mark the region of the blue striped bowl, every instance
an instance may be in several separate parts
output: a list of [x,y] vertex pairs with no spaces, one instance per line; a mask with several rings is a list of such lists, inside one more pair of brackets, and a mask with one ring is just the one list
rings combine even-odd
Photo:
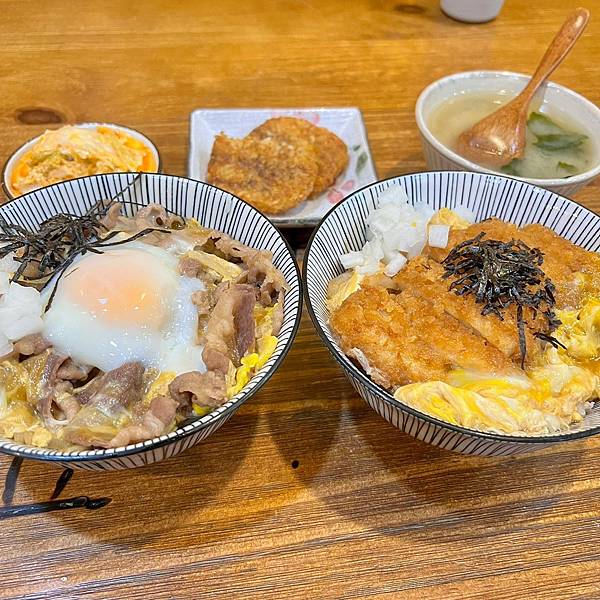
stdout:
[[341,351],[328,325],[329,314],[325,302],[328,282],[344,271],[338,256],[347,252],[360,249],[365,241],[365,223],[368,213],[376,207],[379,194],[393,184],[402,186],[413,203],[426,202],[435,209],[465,204],[476,214],[477,222],[493,216],[517,224],[540,223],[551,228],[564,237],[589,250],[597,251],[600,246],[600,217],[577,203],[544,189],[508,177],[466,172],[443,171],[420,173],[392,178],[368,186],[349,196],[330,211],[315,230],[309,242],[304,259],[303,274],[308,311],[319,334],[353,386],[364,400],[385,419],[403,431],[423,441],[449,450],[476,455],[507,455],[538,449],[557,442],[584,438],[600,432],[600,404],[590,412],[580,424],[563,434],[547,436],[511,436],[481,432],[451,425],[420,412],[400,402],[384,389],[376,384]]
[[0,438],[0,452],[21,457],[57,463],[63,466],[91,470],[115,470],[147,465],[175,455],[196,444],[218,429],[237,411],[241,404],[253,395],[265,384],[281,363],[292,344],[300,322],[302,303],[300,274],[293,254],[286,241],[268,219],[250,205],[229,193],[202,182],[169,175],[124,173],[91,176],[51,185],[15,199],[0,207],[0,214],[10,222],[14,222],[28,228],[36,227],[41,221],[59,212],[82,214],[100,199],[114,198],[123,203],[127,214],[132,215],[142,206],[154,202],[185,217],[197,219],[204,226],[216,229],[251,247],[269,250],[273,253],[274,263],[283,273],[290,287],[284,299],[284,319],[277,346],[271,358],[239,394],[209,414],[171,433],[143,442],[116,449],[103,449],[66,453],[22,445]]

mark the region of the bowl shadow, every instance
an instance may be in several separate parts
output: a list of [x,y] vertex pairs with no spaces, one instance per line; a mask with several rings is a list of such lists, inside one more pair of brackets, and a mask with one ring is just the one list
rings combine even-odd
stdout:
[[286,360],[285,364],[273,378],[271,385],[277,389],[276,400],[272,401],[266,419],[270,434],[283,460],[293,470],[295,479],[306,488],[319,475],[338,434],[339,425],[344,416],[340,408],[340,401],[353,395],[341,370],[333,367],[334,362],[329,353],[316,334],[309,318],[304,310],[303,318],[296,342]]
[[[251,445],[260,416],[248,406],[243,407],[221,428],[204,441],[175,457],[147,466],[134,469],[101,473],[76,470],[58,499],[86,496],[92,499],[109,498],[111,502],[100,510],[77,509],[57,511],[45,516],[45,520],[57,520],[66,528],[98,542],[116,547],[143,548],[160,543],[160,547],[177,547],[177,537],[172,533],[179,528],[193,527],[197,538],[207,542],[233,535],[233,531],[215,510],[231,495],[235,495],[237,491],[228,489],[236,474],[245,467],[245,459]],[[24,461],[19,473],[12,505],[48,502],[62,472],[54,466],[38,461]],[[23,516],[5,521],[5,527],[23,528],[25,520],[40,517]]]
[[581,450],[586,441],[566,443],[526,454],[506,457],[480,457],[454,453],[422,442],[400,431],[362,403],[347,411],[352,432],[356,438],[354,456],[363,451],[363,472],[367,473],[364,483],[360,482],[348,463],[339,476],[354,482],[359,491],[323,496],[323,501],[345,518],[350,519],[368,529],[374,529],[383,534],[395,535],[433,527],[452,526],[459,523],[485,527],[502,526],[520,519],[536,519],[559,503],[564,489],[585,478],[586,469]]

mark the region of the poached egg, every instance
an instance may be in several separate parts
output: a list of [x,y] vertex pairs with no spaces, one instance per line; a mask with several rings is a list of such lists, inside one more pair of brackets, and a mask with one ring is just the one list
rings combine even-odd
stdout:
[[[102,254],[88,253],[78,258],[65,272],[59,281],[51,306],[43,316],[42,334],[57,350],[69,356],[76,362],[94,366],[104,371],[112,370],[129,361],[139,361],[146,367],[177,374],[192,371],[204,372],[206,368],[201,358],[202,346],[197,345],[198,315],[191,299],[192,293],[205,289],[200,279],[185,277],[177,272],[178,258],[172,251],[139,242],[130,242],[119,246],[103,249]],[[52,285],[44,293],[48,302]]]

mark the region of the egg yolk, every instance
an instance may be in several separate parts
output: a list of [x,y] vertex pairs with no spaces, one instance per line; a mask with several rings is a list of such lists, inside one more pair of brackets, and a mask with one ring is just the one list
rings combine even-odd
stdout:
[[171,282],[170,273],[146,252],[133,250],[124,250],[88,256],[73,267],[60,283],[60,293],[65,295],[73,304],[94,317],[109,323],[145,326],[155,330],[168,320],[168,306],[166,300]]

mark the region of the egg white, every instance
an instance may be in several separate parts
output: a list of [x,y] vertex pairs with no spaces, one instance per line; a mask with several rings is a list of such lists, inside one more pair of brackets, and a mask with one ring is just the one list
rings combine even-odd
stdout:
[[[169,371],[177,374],[192,371],[204,372],[206,368],[202,360],[202,346],[196,344],[198,321],[197,310],[191,300],[191,294],[206,288],[199,279],[182,276],[177,271],[178,257],[175,253],[137,241],[111,248],[106,248],[101,256],[88,254],[78,258],[64,274],[58,284],[56,293],[50,308],[45,314],[42,335],[52,343],[56,350],[69,356],[78,363],[94,366],[104,371],[115,369],[126,362],[139,361],[147,368],[153,367],[161,371]],[[160,306],[155,307],[159,315],[166,316],[160,325],[145,323],[127,322],[127,312],[130,307],[126,307],[124,318],[117,322],[89,309],[90,304],[96,306],[102,302],[102,298],[88,298],[89,290],[79,289],[75,298],[68,282],[69,275],[78,270],[87,270],[84,276],[93,280],[94,274],[92,266],[105,256],[117,258],[119,274],[115,272],[115,280],[127,280],[128,259],[134,253],[137,260],[151,261],[151,275],[147,283],[149,290],[160,290]],[[45,294],[47,302],[49,293],[53,286],[49,285]]]

